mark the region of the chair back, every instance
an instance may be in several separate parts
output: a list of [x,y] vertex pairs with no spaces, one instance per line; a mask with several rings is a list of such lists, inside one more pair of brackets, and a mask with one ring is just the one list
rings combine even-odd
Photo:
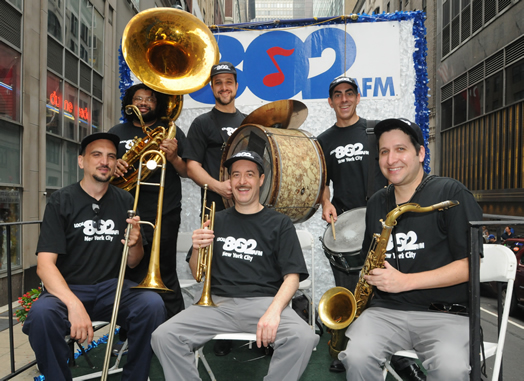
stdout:
[[516,268],[516,256],[508,247],[496,244],[483,244],[484,257],[481,259],[480,270],[480,282],[489,282],[493,281],[506,282],[510,280],[515,280]]

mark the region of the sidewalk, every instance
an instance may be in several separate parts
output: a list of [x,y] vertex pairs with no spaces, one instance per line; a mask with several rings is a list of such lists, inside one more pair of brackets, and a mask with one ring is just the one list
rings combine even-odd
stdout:
[[[4,306],[0,308],[0,378],[3,378],[11,373],[10,345],[8,307]],[[17,319],[13,317],[14,324],[13,331],[15,354],[15,370],[29,363],[35,359],[34,353],[31,348],[26,335],[21,332],[22,325],[15,320]],[[41,374],[39,373],[35,366],[34,366],[24,372],[13,378],[10,380],[23,381],[32,380]],[[18,302],[16,305],[13,305],[13,309],[18,306]]]

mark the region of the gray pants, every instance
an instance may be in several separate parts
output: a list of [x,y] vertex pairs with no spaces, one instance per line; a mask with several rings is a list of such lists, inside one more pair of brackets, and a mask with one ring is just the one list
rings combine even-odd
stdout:
[[426,312],[400,311],[376,307],[372,307],[365,310],[360,317],[353,322],[346,331],[346,335],[349,339],[347,349],[339,354],[339,358],[345,366],[348,380],[377,380],[382,379],[382,369],[387,359],[398,350],[409,349],[414,349],[427,372],[427,381],[456,380],[469,380],[469,324],[468,317],[453,314],[436,312]]
[[[272,302],[273,297],[235,298],[220,297],[213,295],[213,300],[218,307],[205,307],[193,305],[178,314],[157,328],[153,333],[151,342],[153,349],[163,368],[165,380],[181,380],[188,381],[200,379],[196,365],[194,352],[210,340],[217,334],[224,333],[235,333],[239,332],[256,333],[258,321]],[[319,338],[307,323],[298,316],[290,307],[286,307],[282,313],[281,318],[274,345],[274,351],[270,364],[268,373],[264,380],[298,380],[306,368],[313,349],[317,345]]]

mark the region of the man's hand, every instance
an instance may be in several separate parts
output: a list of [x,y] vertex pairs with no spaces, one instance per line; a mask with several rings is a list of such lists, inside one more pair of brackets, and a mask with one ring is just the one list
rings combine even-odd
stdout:
[[125,175],[127,173],[129,165],[128,163],[121,159],[117,159],[116,167],[114,175],[116,177],[121,177]]
[[261,346],[268,347],[270,344],[275,342],[276,336],[280,321],[280,313],[272,312],[268,309],[265,313],[259,320],[257,327],[256,337],[257,339],[257,347],[261,349]]
[[[132,224],[132,228],[129,235],[128,246],[130,247],[134,247],[139,241],[139,239],[141,243],[141,239],[140,224],[139,225],[140,218],[139,216],[135,216],[132,218],[127,218],[125,223]],[[122,244],[125,244],[125,239],[121,239]],[[127,232],[127,227],[126,230]]]
[[164,139],[161,144],[159,148],[161,151],[165,152],[166,158],[169,162],[172,162],[177,158],[178,154],[178,142],[176,138],[172,138],[174,139]]
[[232,190],[230,181],[229,179],[227,180],[222,182],[218,182],[217,188],[216,188],[215,192],[219,194],[223,197],[227,199],[231,199],[232,197]]
[[204,248],[212,244],[214,237],[214,232],[208,229],[209,225],[211,221],[209,220],[204,223],[203,228],[194,231],[192,236],[193,250],[197,249]]
[[90,345],[92,341],[94,336],[94,332],[92,327],[92,323],[89,316],[86,311],[84,305],[78,301],[72,305],[68,305],[68,319],[71,324],[70,333],[70,337],[75,340],[77,340],[81,345],[87,338],[87,345]]
[[380,290],[385,292],[394,293],[409,291],[408,283],[407,280],[410,274],[405,274],[399,271],[391,265],[386,261],[384,263],[385,269],[377,268],[370,271],[368,275],[364,275],[364,278],[370,285],[375,286]]
[[322,204],[322,219],[329,223],[331,223],[331,218],[333,218],[335,223],[337,220],[337,214],[336,209],[331,202],[328,201]]

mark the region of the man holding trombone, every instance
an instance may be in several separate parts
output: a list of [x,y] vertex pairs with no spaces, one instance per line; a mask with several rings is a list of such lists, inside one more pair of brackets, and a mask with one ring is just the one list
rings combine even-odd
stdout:
[[[133,199],[130,193],[108,184],[116,168],[118,139],[117,135],[106,133],[98,133],[87,136],[82,141],[77,165],[85,172],[81,181],[58,190],[52,194],[46,207],[37,248],[37,273],[46,288],[32,307],[23,328],[35,353],[40,370],[48,380],[72,380],[72,375],[67,363],[69,348],[64,338],[68,333],[72,339],[90,344],[93,339],[92,320],[110,321],[112,313],[119,270],[123,252],[125,231],[128,226],[132,226],[127,244],[129,248],[128,267],[135,267],[141,260],[144,254],[138,216],[125,220],[126,212],[133,208]],[[127,362],[123,371],[122,380],[147,380],[152,352],[149,342],[151,334],[165,319],[165,306],[159,295],[152,291],[130,290],[136,283],[124,279],[117,324],[127,329],[130,346]]]
[[[211,266],[205,265],[206,278],[210,277],[212,302],[208,305],[193,305],[164,323],[152,335],[152,346],[162,365],[166,380],[200,380],[195,362],[194,352],[217,334],[241,332],[256,333],[257,347],[274,345],[274,353],[265,380],[298,380],[306,367],[313,349],[318,342],[318,337],[307,323],[300,318],[289,306],[289,302],[298,288],[299,281],[307,278],[308,273],[295,229],[288,217],[260,204],[259,193],[264,180],[263,161],[257,153],[250,151],[239,151],[224,163],[230,174],[232,192],[235,203],[234,207],[219,212],[193,233],[193,248],[189,264],[195,278],[202,264],[199,260],[199,249],[212,247]],[[207,229],[214,220],[214,230]]]

